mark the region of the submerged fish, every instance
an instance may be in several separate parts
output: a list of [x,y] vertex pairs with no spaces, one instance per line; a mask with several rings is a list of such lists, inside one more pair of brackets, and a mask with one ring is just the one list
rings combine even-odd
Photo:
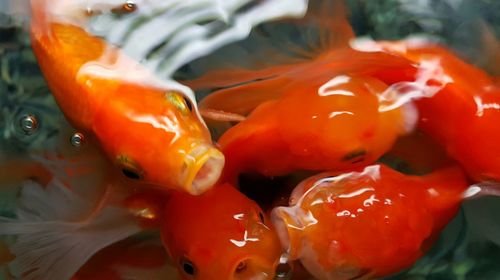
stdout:
[[246,197],[229,184],[216,185],[212,190],[200,196],[191,196],[187,194],[177,192],[170,195],[166,202],[163,211],[162,236],[163,242],[172,260],[179,271],[183,279],[221,280],[226,279],[273,279],[280,258],[281,250],[278,239],[268,219],[256,203]]
[[427,97],[419,98],[415,101],[419,112],[419,127],[444,147],[450,156],[458,161],[468,172],[471,177],[478,181],[484,181],[491,180],[500,181],[500,153],[498,147],[498,141],[500,134],[500,87],[483,71],[463,61],[446,48],[429,42],[417,42],[409,40],[394,42],[377,42],[372,46],[380,50],[403,56],[411,60],[423,67],[427,64],[436,64],[441,74],[433,76],[429,83],[440,85],[439,91],[434,95]]
[[[29,179],[21,184],[14,216],[0,217],[0,235],[16,235],[15,243],[9,245],[9,250],[15,258],[9,262],[9,270],[16,278],[38,280],[69,279],[97,252],[107,246],[144,230],[158,227],[161,205],[161,195],[155,194],[136,193],[133,188],[123,188],[123,183],[115,176],[100,176],[100,172],[107,172],[106,168],[102,168],[95,162],[86,162],[82,161],[74,163],[68,160],[46,159],[40,161],[49,171],[57,166],[57,171],[50,173],[49,181],[46,185]],[[101,200],[104,190],[113,190],[112,199]],[[116,185],[112,188],[106,188],[108,184]],[[82,170],[94,170],[90,174]]]
[[299,259],[308,270],[318,279],[333,279],[376,278],[388,275],[409,267],[428,250],[439,233],[457,212],[468,186],[465,174],[457,167],[441,169],[423,177],[404,175],[383,165],[367,166],[363,171],[342,174],[329,172],[314,176],[304,181],[296,187],[292,194],[289,207],[278,207],[273,210],[272,217],[284,248],[288,250],[289,258],[293,260]]
[[[97,143],[111,161],[122,170],[126,177],[157,185],[163,188],[182,190],[194,194],[202,193],[211,187],[217,180],[224,164],[224,156],[212,145],[209,133],[198,115],[194,99],[185,95],[178,89],[159,84],[153,74],[126,56],[117,48],[86,32],[82,26],[89,11],[82,8],[80,2],[64,1],[32,0],[33,15],[31,27],[32,45],[43,73],[58,104],[69,121],[89,139]],[[124,6],[118,5],[119,11],[134,12],[125,0]]]
[[[390,54],[358,52],[348,47],[348,42],[354,35],[339,5],[332,5],[327,1],[317,1],[324,3],[309,12],[306,18],[315,18],[323,44],[321,48],[308,52],[304,50],[306,58],[297,62],[266,67],[257,70],[245,69],[216,70],[186,84],[198,88],[222,88],[201,101],[200,108],[205,116],[228,121],[236,114],[242,115],[234,120],[241,121],[224,133],[218,142],[227,159],[226,177],[231,181],[240,172],[256,172],[269,176],[284,175],[297,170],[344,170],[366,165],[374,162],[393,145],[397,137],[412,129],[415,118],[411,107],[396,107],[386,110],[382,108],[387,101],[382,97],[390,89],[388,82],[395,73],[411,74],[415,70],[408,60]],[[313,12],[320,8],[319,15]],[[298,46],[289,45],[290,50]]]

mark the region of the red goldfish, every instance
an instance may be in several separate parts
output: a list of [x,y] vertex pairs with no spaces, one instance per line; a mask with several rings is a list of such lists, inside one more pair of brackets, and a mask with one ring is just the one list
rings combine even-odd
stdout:
[[353,172],[340,175],[336,173],[324,173],[307,179],[297,186],[290,199],[290,207],[278,207],[273,210],[272,217],[283,245],[288,251],[290,260],[300,259],[303,265],[318,279],[352,279],[360,277],[375,278],[392,274],[410,266],[425,253],[436,236],[458,211],[467,183],[466,177],[459,168],[451,168],[443,169],[422,177],[404,175],[383,165],[372,165],[359,172]]
[[168,264],[168,257],[160,241],[155,238],[149,237],[147,239],[139,238],[128,239],[108,247],[98,253],[84,265],[71,280],[123,280],[127,279],[148,280],[173,280],[180,279],[174,267]]
[[403,42],[380,42],[373,44],[376,48],[405,57],[417,63],[422,67],[425,63],[435,63],[439,66],[441,74],[433,77],[428,83],[441,85],[440,89],[435,95],[417,99],[416,103],[419,111],[419,127],[445,148],[450,156],[458,161],[468,172],[471,177],[479,181],[491,180],[500,181],[500,153],[498,147],[498,141],[500,134],[500,89],[493,79],[483,71],[459,59],[455,54],[443,47],[427,42],[401,41]]
[[221,280],[230,279],[273,279],[279,261],[281,250],[278,239],[267,218],[257,204],[246,197],[229,184],[216,185],[212,190],[200,196],[191,196],[187,194],[177,192],[170,195],[166,202],[163,210],[162,239],[172,260],[179,271],[183,279]]
[[[196,111],[196,105],[193,98],[189,98],[179,91],[171,88],[167,89],[155,83],[154,76],[136,62],[127,57],[120,50],[108,44],[103,40],[87,33],[81,26],[88,11],[78,8],[80,3],[62,0],[58,1],[32,0],[33,16],[31,30],[33,48],[43,73],[56,100],[68,120],[87,137],[99,145],[111,161],[121,169],[126,177],[157,185],[163,188],[182,190],[194,194],[200,194],[209,188],[217,181],[224,163],[224,156],[212,146],[209,133]],[[129,3],[124,1],[123,12],[134,12]]]
[[388,82],[394,73],[411,73],[415,70],[408,60],[383,53],[362,53],[349,48],[348,41],[354,37],[345,17],[334,15],[328,11],[341,12],[341,7],[332,8],[327,4],[319,17],[320,34],[325,34],[328,46],[318,54],[309,54],[310,60],[269,67],[259,70],[240,70],[216,71],[187,84],[196,87],[224,87],[201,101],[200,106],[206,116],[224,119],[224,116],[232,117],[234,113],[244,115],[250,112],[249,116],[222,135],[218,142],[227,160],[226,176],[231,180],[240,172],[256,172],[269,176],[284,175],[297,170],[343,170],[371,164],[391,148],[397,137],[411,129],[415,120],[410,107],[398,107],[385,110],[381,108],[386,102],[382,96],[389,88]]

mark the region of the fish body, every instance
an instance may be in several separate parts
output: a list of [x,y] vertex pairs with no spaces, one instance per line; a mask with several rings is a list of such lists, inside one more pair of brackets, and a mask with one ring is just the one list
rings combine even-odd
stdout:
[[183,279],[221,280],[226,279],[273,279],[275,271],[281,252],[279,241],[267,218],[257,204],[243,195],[228,183],[215,186],[212,190],[200,196],[193,196],[183,193],[172,193],[165,202],[165,206],[163,210],[162,239],[170,257]]
[[219,177],[224,161],[222,154],[212,146],[210,135],[203,122],[198,116],[195,102],[176,90],[157,85],[154,75],[122,53],[119,49],[86,32],[82,26],[83,10],[78,14],[71,10],[60,9],[66,4],[71,7],[66,1],[54,1],[32,0],[33,16],[31,30],[33,48],[43,73],[58,104],[68,120],[89,139],[99,145],[110,161],[123,171],[125,176],[160,186],[161,188],[183,190],[193,194],[199,194],[211,187]]
[[[410,61],[404,58],[381,52],[371,53],[356,51],[349,47],[349,42],[355,36],[344,14],[344,8],[340,1],[312,1],[305,17],[294,24],[299,28],[297,32],[318,32],[319,38],[307,42],[307,48],[290,43],[279,49],[264,45],[260,51],[271,61],[276,57],[277,62],[259,61],[252,67],[230,67],[209,72],[186,83],[196,89],[216,89],[200,102],[200,110],[206,117],[222,121],[233,120],[239,122],[220,137],[218,143],[226,158],[227,166],[224,172],[224,180],[234,183],[239,173],[258,173],[268,176],[279,176],[300,170],[345,170],[371,164],[390,148],[398,136],[412,129],[414,120],[413,111],[407,107],[382,108],[387,104],[383,97],[389,89],[394,75],[414,76],[415,69]],[[318,30],[300,30],[312,26]]]
[[462,170],[457,167],[442,169],[422,177],[404,175],[383,165],[371,165],[361,171],[342,174],[330,172],[320,174],[305,180],[297,186],[292,194],[289,207],[278,207],[273,210],[272,217],[283,245],[288,251],[290,260],[299,259],[309,271],[318,279],[352,279],[358,277],[375,278],[389,275],[409,267],[426,252],[439,233],[458,211],[463,193],[467,188],[467,180]]
[[463,61],[452,52],[444,47],[432,43],[414,44],[410,41],[384,42],[377,43],[384,51],[403,56],[422,66],[429,62],[437,64],[441,73],[428,82],[440,85],[440,90],[434,95],[427,97],[419,98],[415,100],[419,113],[419,128],[432,137],[445,148],[449,155],[460,163],[467,171],[470,176],[477,181],[500,180],[500,154],[498,154],[497,143],[500,136],[500,89],[492,77],[480,69]]
[[407,132],[405,108],[397,108],[385,111],[379,109],[382,105],[381,97],[389,86],[383,81],[382,68],[392,64],[395,68],[385,71],[411,69],[410,65],[403,60],[381,54],[365,56],[352,50],[334,52],[329,59],[312,62],[302,68],[298,67],[283,77],[276,79],[276,87],[263,88],[262,91],[274,91],[280,98],[262,103],[243,121],[226,131],[218,142],[228,162],[226,172],[229,179],[242,172],[257,172],[267,176],[280,176],[299,170],[347,170],[372,163],[389,150],[399,135]]

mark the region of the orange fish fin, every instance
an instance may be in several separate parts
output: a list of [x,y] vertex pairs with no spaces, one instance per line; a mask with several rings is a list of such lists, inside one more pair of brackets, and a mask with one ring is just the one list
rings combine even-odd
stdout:
[[279,89],[285,84],[285,79],[276,78],[269,78],[271,79],[255,81],[229,88],[216,91],[200,101],[199,106],[200,110],[222,111],[228,113],[237,114],[242,116],[246,116],[262,103],[271,100],[279,98],[283,92]]
[[232,122],[239,122],[243,121],[247,118],[246,117],[238,114],[221,111],[222,110],[205,109],[201,108],[203,109],[200,109],[200,114],[205,118],[210,119],[215,121]]
[[47,184],[51,180],[52,176],[48,170],[41,164],[36,162],[31,161],[22,159],[17,159],[13,160],[9,160],[4,163],[0,163],[0,184],[14,183],[18,183],[23,181],[27,179],[33,179],[39,182],[43,185]]
[[83,222],[74,222],[75,217],[82,215],[82,211],[89,207],[88,202],[70,190],[60,181],[55,179],[45,188],[33,181],[27,181],[22,187],[16,212],[16,218],[0,217],[0,235],[16,235],[18,239],[8,248],[16,258],[9,263],[9,268],[16,279],[37,280],[70,279],[87,260],[98,251],[111,244],[135,234],[142,230],[126,210],[112,207],[105,207],[94,219]]
[[215,70],[195,79],[182,82],[186,85],[196,90],[205,89],[211,89],[224,88],[234,86],[241,84],[248,83],[252,81],[269,79],[277,76],[293,68],[297,64],[288,64],[284,65],[279,65],[263,68],[259,70],[252,70],[248,69],[231,67],[226,69]]
[[196,90],[203,89],[218,89],[258,80],[267,79],[289,71],[299,64],[310,61],[318,57],[326,54],[331,50],[341,47],[347,47],[354,34],[346,17],[347,13],[342,1],[310,1],[306,15],[299,19],[286,19],[261,25],[255,28],[249,38],[240,42],[227,46],[212,54],[190,64],[189,68],[195,78],[186,78],[185,84]]

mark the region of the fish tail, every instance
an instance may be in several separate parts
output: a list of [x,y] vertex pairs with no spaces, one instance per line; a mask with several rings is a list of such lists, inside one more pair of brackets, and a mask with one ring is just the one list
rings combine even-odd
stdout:
[[347,18],[348,10],[343,0],[334,0],[332,1],[311,1],[310,11],[306,15],[305,20],[313,26],[319,26],[319,41],[320,43],[316,51],[321,54],[328,53],[328,51],[341,47],[346,47],[351,39],[355,38],[354,32]]
[[23,181],[27,179],[34,179],[42,184],[46,184],[51,180],[52,174],[41,164],[37,162],[21,159],[14,160],[9,160],[5,162],[0,163],[0,184],[3,185],[11,183],[18,183]]
[[33,33],[33,35],[39,36],[39,35],[43,34],[44,27],[48,24],[48,11],[47,0],[31,0],[31,11],[32,15],[31,24],[31,29]]
[[[200,66],[193,62],[192,69],[206,68],[206,65],[224,65],[214,69],[205,69],[203,74],[195,78],[183,82],[195,90],[210,90],[215,91],[200,103],[200,109],[207,109],[246,115],[262,102],[270,100],[280,96],[282,92],[278,90],[280,86],[286,83],[286,74],[303,64],[311,61],[320,57],[327,57],[332,50],[349,46],[349,40],[355,37],[347,18],[347,12],[343,1],[334,1],[309,1],[308,9],[304,17],[297,19],[290,19],[279,22],[264,24],[256,28],[249,38],[240,44],[235,44],[227,47],[200,61]],[[237,57],[229,62],[228,55]]]
[[109,245],[139,232],[140,228],[130,217],[126,210],[112,207],[105,207],[94,219],[75,223],[73,218],[77,212],[82,212],[88,207],[87,202],[66,187],[63,183],[55,179],[45,188],[34,182],[28,181],[23,185],[15,218],[5,217],[0,217],[0,235],[17,235],[16,242],[8,247],[15,258],[9,264],[10,271],[17,277],[28,280],[70,279],[87,260],[98,251]]

